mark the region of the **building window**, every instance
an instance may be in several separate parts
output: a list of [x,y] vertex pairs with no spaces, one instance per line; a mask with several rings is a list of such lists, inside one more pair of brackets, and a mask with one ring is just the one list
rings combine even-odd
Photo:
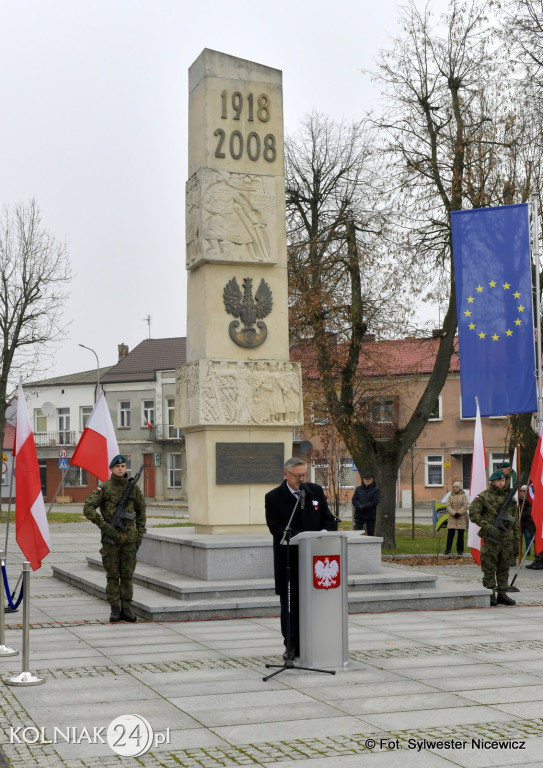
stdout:
[[123,428],[125,429],[130,428],[130,401],[119,401],[118,406],[118,428]]
[[351,457],[342,457],[339,466],[339,487],[344,489],[347,488],[354,488],[355,486],[354,478],[355,480],[355,473],[353,470],[354,466]]
[[328,488],[329,478],[329,474],[328,463],[320,463],[314,465],[314,482],[320,485],[324,488]]
[[181,436],[181,429],[174,427],[175,419],[175,398],[168,398],[166,402],[167,426],[167,437],[170,439],[179,439]]
[[47,433],[47,417],[41,409],[34,409],[34,433]]
[[434,408],[431,413],[429,417],[429,421],[438,421],[442,420],[442,398],[440,394],[436,401]]
[[70,445],[70,408],[60,408],[57,410],[58,416],[59,444],[62,445]]
[[500,453],[492,453],[491,455],[489,473],[489,477],[493,473],[498,469],[498,465],[505,461],[509,461],[509,457],[508,454]]
[[425,483],[426,486],[443,486],[443,455],[427,455],[425,458],[425,472],[426,476]]
[[173,488],[181,488],[181,453],[171,453],[168,457],[168,487]]
[[393,421],[393,400],[382,398],[383,399],[376,400],[371,403],[370,410],[370,419],[372,423],[384,423],[391,424]]
[[88,483],[87,482],[87,473],[84,469],[74,466],[70,466],[64,477],[64,485],[67,487],[86,487]]
[[83,431],[87,425],[89,419],[92,412],[93,408],[92,406],[80,406],[80,431]]
[[154,426],[155,422],[155,404],[154,400],[142,400],[142,422],[141,426],[147,428]]

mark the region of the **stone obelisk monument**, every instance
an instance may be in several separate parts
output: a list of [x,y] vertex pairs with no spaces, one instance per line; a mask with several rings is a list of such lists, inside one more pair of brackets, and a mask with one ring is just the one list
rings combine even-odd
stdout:
[[178,419],[186,434],[189,515],[198,532],[215,533],[259,532],[265,530],[264,494],[282,480],[282,465],[292,452],[293,427],[302,423],[301,373],[298,365],[289,362],[282,94],[282,72],[206,48],[189,69],[189,177],[186,194],[186,264],[188,272],[187,365],[178,371]]

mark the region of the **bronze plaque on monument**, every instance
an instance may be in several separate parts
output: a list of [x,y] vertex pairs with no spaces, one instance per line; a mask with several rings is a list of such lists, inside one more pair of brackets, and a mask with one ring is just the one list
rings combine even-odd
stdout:
[[282,471],[284,463],[284,443],[222,443],[218,442],[216,446],[216,484],[260,484],[280,483],[282,479]]

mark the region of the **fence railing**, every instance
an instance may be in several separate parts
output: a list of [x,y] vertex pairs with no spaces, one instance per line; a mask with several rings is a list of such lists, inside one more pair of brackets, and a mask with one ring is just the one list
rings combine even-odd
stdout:
[[48,432],[40,432],[34,433],[34,439],[37,447],[73,446],[75,446],[80,436],[80,433],[72,430],[58,430],[60,431]]

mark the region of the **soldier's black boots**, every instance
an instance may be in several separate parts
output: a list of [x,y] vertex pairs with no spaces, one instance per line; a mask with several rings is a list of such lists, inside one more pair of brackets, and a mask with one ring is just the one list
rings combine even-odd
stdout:
[[130,605],[123,605],[120,614],[122,620],[129,622],[136,622],[137,618],[131,609]]
[[492,606],[496,606],[497,604],[497,600],[496,593],[493,591],[490,597],[490,605]]
[[525,566],[526,568],[536,570],[543,570],[543,562],[539,561],[533,561],[532,563]]
[[111,605],[111,607],[110,620],[109,618],[110,623],[113,623],[121,621],[121,611],[120,606],[116,605]]
[[497,597],[497,604],[510,605],[516,605],[516,601],[515,601],[508,596],[506,592],[498,592]]

